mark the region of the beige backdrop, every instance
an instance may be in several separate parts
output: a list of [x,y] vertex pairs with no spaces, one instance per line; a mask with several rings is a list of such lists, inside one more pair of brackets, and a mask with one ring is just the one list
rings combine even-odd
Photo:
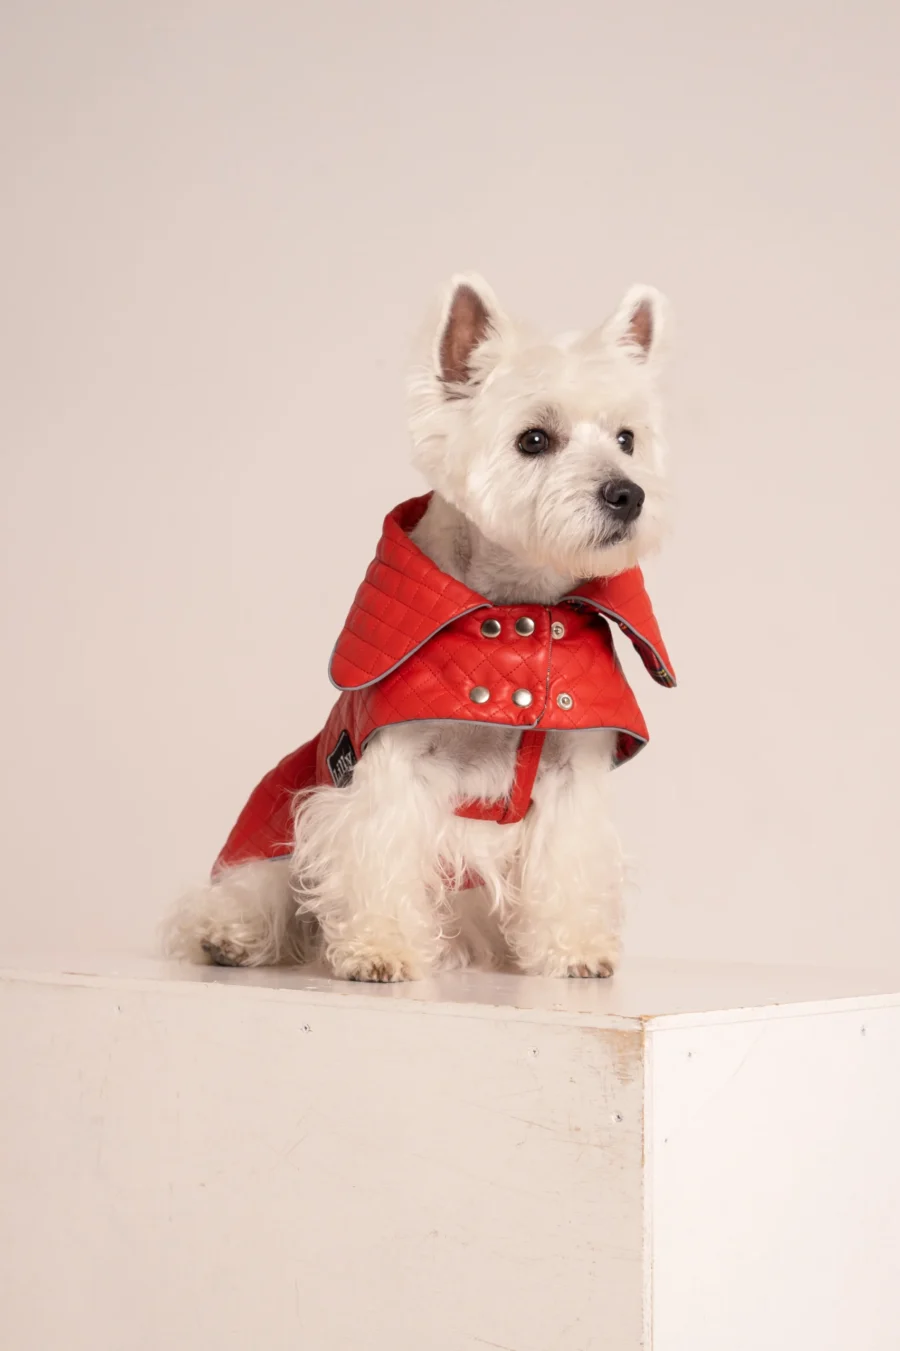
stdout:
[[677,530],[652,575],[654,598],[682,685],[674,695],[640,683],[652,747],[616,777],[621,819],[638,864],[631,927],[632,950],[756,959],[871,963],[897,951],[898,527],[900,416],[896,394],[900,221],[896,76],[900,13],[892,4],[762,0],[760,4],[462,3],[343,3],[5,0],[0,55],[2,169],[3,765],[3,946],[145,946],[168,896],[207,866],[256,776],[318,727],[330,703],[325,660],[389,506],[420,487],[407,465],[402,390],[406,343],[432,287],[459,266],[483,269],[509,305],[554,328],[595,322],[634,279],[668,291],[679,323],[670,420],[677,472]]

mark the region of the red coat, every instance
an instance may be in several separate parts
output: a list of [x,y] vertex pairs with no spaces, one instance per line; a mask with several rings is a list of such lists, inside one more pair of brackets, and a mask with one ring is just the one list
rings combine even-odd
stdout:
[[556,605],[496,605],[439,569],[408,536],[429,504],[427,495],[401,504],[385,520],[382,537],[335,647],[328,674],[341,693],[322,732],[281,761],[254,790],[216,862],[214,871],[253,859],[286,857],[292,850],[292,800],[298,791],[325,784],[346,785],[372,733],[383,727],[416,721],[462,721],[520,728],[522,732],[512,792],[504,801],[460,803],[457,814],[505,823],[520,820],[528,808],[546,731],[609,728],[618,731],[614,764],[630,759],[649,739],[642,714],[616,657],[608,619],[628,634],[649,673],[663,686],[676,683],[639,568],[578,585]]

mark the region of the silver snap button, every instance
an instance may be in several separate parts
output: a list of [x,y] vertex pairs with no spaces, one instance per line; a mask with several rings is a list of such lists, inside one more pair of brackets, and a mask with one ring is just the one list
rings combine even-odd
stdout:
[[563,710],[568,711],[572,709],[574,704],[574,699],[569,693],[563,692],[558,695],[556,701],[559,708]]
[[499,636],[501,632],[501,623],[496,619],[486,619],[481,626],[481,631],[482,635],[488,638],[495,638]]
[[515,690],[512,696],[513,703],[518,707],[525,708],[531,705],[533,698],[532,692],[522,688]]
[[551,626],[551,634],[554,640],[561,639],[565,634],[565,625],[559,621],[554,621]]
[[520,636],[529,636],[533,634],[535,629],[535,625],[534,620],[524,615],[515,622],[515,632]]
[[471,701],[480,704],[486,703],[490,697],[490,693],[488,689],[482,686],[477,686],[471,689],[469,696]]

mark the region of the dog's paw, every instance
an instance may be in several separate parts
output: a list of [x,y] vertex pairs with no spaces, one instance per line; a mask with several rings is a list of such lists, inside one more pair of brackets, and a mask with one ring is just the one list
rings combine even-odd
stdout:
[[250,954],[247,948],[226,938],[216,941],[206,939],[201,941],[200,946],[212,964],[224,967],[239,967],[248,964]]
[[594,958],[590,960],[572,962],[568,965],[566,975],[571,978],[608,978],[612,976],[615,969],[614,961]]
[[425,973],[421,962],[414,953],[402,950],[365,950],[344,954],[333,952],[330,957],[330,965],[335,976],[345,980],[376,983],[396,983],[423,978]]
[[355,981],[382,983],[393,983],[416,979],[417,975],[411,965],[395,958],[369,958],[356,963],[349,971],[346,978]]
[[618,964],[620,950],[618,941],[614,938],[596,942],[589,941],[572,949],[549,946],[530,960],[522,962],[522,969],[526,974],[579,979],[607,979],[613,975]]

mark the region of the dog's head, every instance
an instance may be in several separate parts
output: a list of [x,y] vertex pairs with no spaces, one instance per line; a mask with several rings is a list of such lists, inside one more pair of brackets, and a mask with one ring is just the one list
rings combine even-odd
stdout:
[[431,323],[425,353],[410,383],[414,459],[432,487],[467,516],[487,538],[525,561],[578,577],[608,576],[629,567],[659,544],[664,519],[663,444],[655,391],[664,302],[652,287],[631,288],[611,318],[594,331],[541,342],[504,314],[489,286],[478,276],[461,276],[448,286],[436,325]]

